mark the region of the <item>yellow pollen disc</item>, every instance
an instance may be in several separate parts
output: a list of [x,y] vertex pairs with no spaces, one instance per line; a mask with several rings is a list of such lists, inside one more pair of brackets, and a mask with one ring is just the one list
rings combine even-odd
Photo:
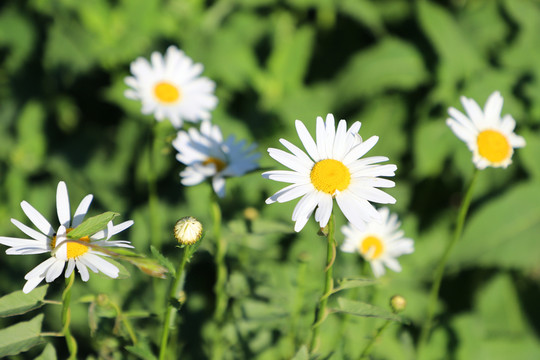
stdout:
[[181,97],[180,89],[179,89],[174,85],[168,82],[163,81],[156,84],[154,88],[154,94],[159,101],[163,103],[169,104],[178,101]]
[[504,135],[499,132],[495,130],[484,130],[478,135],[477,139],[477,143],[479,154],[483,157],[489,161],[493,163],[499,163],[507,159],[511,154],[512,148],[507,139]]
[[[82,255],[87,252],[89,248],[87,246],[77,243],[72,242],[68,242],[66,245],[67,249],[67,258],[69,259],[73,259],[78,257]],[[51,249],[54,249],[56,246],[56,235],[52,237],[51,244]],[[90,241],[89,237],[85,236],[77,240],[89,243]],[[68,228],[67,230],[66,228],[66,233],[69,233],[74,228]]]
[[382,241],[378,237],[374,236],[368,236],[360,243],[359,250],[362,255],[370,254],[368,260],[373,260],[379,258],[383,254],[384,250],[384,245]]
[[310,175],[311,182],[317,190],[333,195],[335,194],[336,190],[342,191],[348,188],[351,180],[351,175],[349,169],[340,161],[332,159],[326,159],[318,162],[312,168]]
[[204,161],[203,164],[203,165],[214,164],[217,172],[221,172],[226,166],[227,164],[223,161],[220,159],[214,157],[210,157]]

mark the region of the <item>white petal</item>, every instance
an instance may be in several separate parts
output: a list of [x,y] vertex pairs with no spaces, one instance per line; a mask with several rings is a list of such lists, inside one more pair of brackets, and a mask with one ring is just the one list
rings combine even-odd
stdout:
[[51,282],[55,280],[55,279],[59,277],[63,270],[65,265],[65,261],[64,260],[56,259],[56,260],[48,269],[45,278],[46,282]]
[[53,257],[50,257],[35,267],[29,272],[25,275],[24,279],[28,280],[35,277],[40,277],[44,278],[47,271],[51,265],[57,261],[57,259]]
[[80,203],[75,212],[72,223],[72,227],[74,228],[78,226],[83,222],[84,218],[86,215],[89,207],[93,199],[93,195],[89,194],[89,195],[85,196],[81,202]]
[[313,139],[305,126],[300,120],[296,120],[295,123],[296,129],[300,139],[304,147],[308,153],[311,158],[316,162],[322,159],[321,158],[318,152],[317,147]]
[[33,207],[26,201],[21,201],[21,207],[26,215],[35,226],[46,235],[51,237],[55,234],[54,230],[48,221]]
[[68,228],[70,227],[70,222],[71,218],[69,198],[66,184],[62,181],[58,182],[56,197],[57,213],[60,224]]
[[484,116],[487,121],[495,123],[498,123],[500,116],[503,104],[503,99],[499,91],[495,91],[488,98],[484,107]]
[[374,147],[378,140],[378,136],[372,136],[367,140],[356,146],[344,157],[343,162],[346,165],[353,161],[354,161],[358,159],[364,155],[370,150]]
[[85,282],[89,280],[89,273],[87,268],[81,261],[77,260],[75,263],[82,280]]
[[12,218],[11,222],[27,235],[34,239],[42,242],[47,243],[48,239],[44,234],[40,233],[29,227],[25,225],[17,220]]
[[68,278],[70,276],[74,269],[76,261],[73,259],[69,259],[68,262],[65,273],[65,277]]
[[27,294],[37,287],[43,280],[44,278],[44,276],[37,276],[29,279],[27,281],[22,289],[23,293]]
[[110,263],[98,256],[91,253],[85,253],[84,258],[85,262],[92,264],[94,267],[106,275],[112,278],[118,277],[119,269],[114,265]]

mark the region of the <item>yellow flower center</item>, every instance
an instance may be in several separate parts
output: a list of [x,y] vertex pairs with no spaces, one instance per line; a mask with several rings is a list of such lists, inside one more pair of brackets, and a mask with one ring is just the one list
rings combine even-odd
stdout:
[[363,255],[369,260],[373,260],[379,258],[384,252],[384,245],[382,241],[378,237],[374,236],[367,236],[361,243],[359,247],[359,252]]
[[181,94],[180,90],[174,85],[165,81],[163,81],[156,84],[154,88],[154,93],[156,97],[160,102],[168,104],[173,103],[177,101],[181,98]]
[[[78,243],[72,242],[66,243],[67,251],[67,259],[74,259],[86,253],[90,249],[86,246]],[[56,246],[56,235],[54,235],[51,242],[51,249],[54,249]],[[77,240],[89,243],[90,241],[89,237],[85,236]],[[66,229],[66,234],[70,232],[73,228]]]
[[478,135],[477,139],[477,143],[479,154],[483,157],[489,161],[493,163],[499,163],[507,159],[511,154],[512,148],[507,139],[504,135],[499,132],[495,130],[484,130]]
[[349,186],[351,179],[351,175],[349,169],[340,161],[332,159],[327,159],[317,162],[312,169],[310,175],[311,182],[317,190],[333,195],[335,194],[336,190],[341,191],[345,190]]
[[214,157],[210,157],[204,161],[203,164],[203,165],[214,164],[217,172],[221,172],[226,166],[227,164],[222,160]]

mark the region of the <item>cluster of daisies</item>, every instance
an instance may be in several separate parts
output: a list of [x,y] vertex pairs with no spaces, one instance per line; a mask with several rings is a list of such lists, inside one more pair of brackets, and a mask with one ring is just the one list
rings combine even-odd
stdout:
[[[268,149],[269,156],[291,170],[276,170],[264,172],[262,176],[268,179],[289,184],[266,200],[266,204],[286,202],[300,198],[292,214],[295,232],[301,231],[313,214],[320,227],[326,227],[332,213],[334,199],[348,222],[342,229],[345,239],[341,247],[343,252],[357,253],[370,263],[375,277],[383,276],[386,267],[398,273],[401,269],[396,257],[414,252],[413,240],[405,237],[396,214],[391,213],[387,207],[375,208],[372,204],[394,204],[396,200],[381,189],[394,187],[395,183],[387,178],[394,176],[397,168],[394,164],[385,164],[389,159],[383,156],[364,157],[379,141],[376,135],[364,141],[359,134],[361,123],[356,121],[349,127],[344,119],[336,124],[333,114],[327,114],[326,119],[316,118],[315,139],[300,119],[295,122],[297,132],[305,151],[285,139],[279,141],[289,152],[273,148]],[[177,150],[176,159],[187,167],[180,173],[182,185],[191,186],[209,180],[218,197],[225,197],[225,178],[241,176],[258,168],[259,153],[255,151],[255,145],[247,146],[246,141],[238,141],[232,136],[224,140],[220,128],[211,122],[211,112],[217,105],[214,82],[202,76],[203,66],[194,62],[176,47],[170,46],[164,56],[154,51],[150,61],[140,57],[131,64],[131,75],[124,80],[130,88],[125,93],[125,97],[142,102],[142,113],[154,116],[157,121],[168,119],[177,130],[177,135],[171,145]],[[14,219],[12,223],[32,239],[0,237],[0,243],[10,247],[5,253],[15,255],[49,253],[50,257],[28,273],[23,291],[27,293],[44,280],[50,282],[59,277],[64,269],[66,278],[77,268],[84,282],[89,278],[88,269],[115,278],[120,272],[115,265],[103,259],[107,254],[98,250],[105,247],[132,247],[127,240],[110,241],[111,237],[132,225],[134,221],[127,221],[115,226],[111,221],[105,229],[75,242],[69,240],[67,234],[82,223],[93,196],[87,195],[77,208],[72,220],[66,184],[59,182],[57,192],[57,212],[60,225],[56,230],[34,207],[23,201],[20,206],[39,232]],[[489,97],[483,111],[473,99],[461,98],[466,115],[453,108],[449,109],[448,125],[457,136],[466,143],[473,155],[473,162],[478,169],[493,167],[506,167],[510,164],[514,149],[525,146],[525,140],[513,132],[516,124],[510,115],[501,116],[503,100],[498,91]],[[183,131],[185,121],[200,125]]]

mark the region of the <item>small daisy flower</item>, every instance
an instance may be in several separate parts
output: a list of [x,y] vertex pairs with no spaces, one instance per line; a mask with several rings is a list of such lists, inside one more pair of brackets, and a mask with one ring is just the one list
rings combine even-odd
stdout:
[[394,198],[377,188],[389,188],[395,185],[391,180],[379,178],[381,176],[393,176],[397,167],[393,165],[375,165],[389,159],[381,156],[360,159],[379,141],[376,135],[363,142],[358,134],[361,124],[356,121],[347,131],[347,122],[341,119],[336,130],[333,114],[328,114],[325,123],[321,117],[317,118],[315,142],[302,122],[297,119],[295,124],[299,137],[308,154],[283,138],[279,140],[292,154],[273,148],[268,149],[269,155],[277,161],[293,170],[291,171],[279,170],[266,172],[261,175],[265,178],[291,184],[268,198],[265,203],[285,202],[301,197],[292,214],[292,220],[296,222],[294,229],[298,232],[304,227],[311,215],[315,210],[315,220],[323,227],[327,226],[332,210],[334,198],[347,219],[359,228],[363,228],[366,222],[380,218],[379,214],[369,201],[386,204],[395,202]]
[[188,167],[179,174],[182,178],[181,183],[186,186],[197,185],[207,178],[212,178],[212,185],[214,190],[219,197],[225,197],[225,177],[241,176],[258,167],[257,161],[261,155],[255,151],[256,144],[246,147],[246,141],[236,142],[235,137],[230,135],[224,142],[219,126],[210,124],[210,121],[202,121],[200,131],[192,127],[187,131],[179,131],[176,138],[172,144],[178,152],[176,159]]
[[511,159],[515,148],[520,148],[525,146],[525,141],[523,137],[517,135],[513,132],[516,125],[515,120],[508,114],[501,118],[501,112],[503,104],[503,99],[498,90],[490,95],[484,107],[484,112],[475,101],[462,96],[461,101],[466,112],[467,116],[451,106],[448,111],[451,118],[446,119],[447,124],[455,134],[459,138],[468,145],[469,150],[473,152],[473,162],[478,169],[482,170],[489,166],[494,167],[501,167],[505,168],[512,163]]
[[[105,260],[100,256],[108,256],[90,247],[76,242],[68,242],[67,234],[81,224],[93,199],[93,195],[87,195],[78,206],[72,220],[67,188],[65,183],[61,181],[58,185],[56,198],[57,206],[57,213],[60,225],[56,232],[51,225],[35,208],[25,201],[21,202],[21,206],[25,214],[39,231],[34,230],[15,219],[11,219],[12,223],[32,239],[5,237],[0,237],[0,244],[11,247],[5,251],[10,255],[21,255],[50,253],[50,257],[25,275],[26,283],[23,289],[23,293],[28,293],[44,280],[51,283],[59,276],[66,266],[65,277],[69,277],[76,267],[83,281],[88,281],[89,277],[88,269],[96,273],[101,272],[112,278],[118,277],[119,269],[114,265]],[[129,241],[108,241],[112,236],[126,229],[132,225],[134,221],[130,220],[114,226],[112,221],[107,224],[107,228],[98,232],[91,236],[78,239],[79,241],[89,243],[101,247],[117,247],[132,248]]]
[[342,251],[350,253],[359,253],[366,261],[370,262],[371,267],[375,277],[379,277],[385,274],[385,266],[396,272],[401,272],[401,267],[396,258],[404,254],[409,254],[414,252],[414,247],[413,240],[408,238],[403,238],[404,232],[398,229],[401,225],[396,214],[391,214],[388,208],[382,208],[378,211],[383,222],[369,222],[364,230],[360,230],[350,223],[342,227],[342,232],[345,236],[345,240],[341,248]]
[[142,114],[153,114],[158,121],[168,118],[176,129],[181,128],[184,120],[197,123],[201,120],[207,120],[211,118],[210,111],[216,107],[217,99],[214,95],[215,83],[206,77],[199,77],[203,70],[203,65],[199,63],[193,63],[192,59],[187,56],[175,46],[170,46],[164,56],[157,52],[151,54],[151,63],[142,57],[137,58],[131,65],[131,72],[133,76],[125,77],[125,83],[132,88],[125,91],[125,96],[130,99],[142,101]]

